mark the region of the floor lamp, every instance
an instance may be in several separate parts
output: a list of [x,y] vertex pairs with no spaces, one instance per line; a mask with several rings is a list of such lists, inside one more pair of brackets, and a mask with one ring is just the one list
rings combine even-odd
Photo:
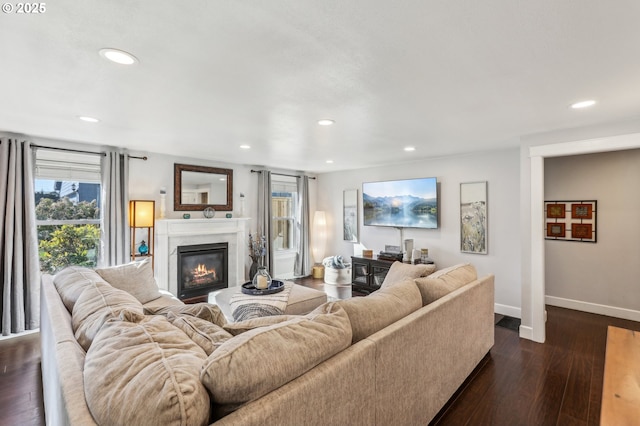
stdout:
[[326,226],[326,217],[324,211],[315,211],[313,222],[313,237],[312,252],[315,263],[313,267],[313,278],[324,278],[324,267],[322,264],[322,260],[324,259],[325,253],[327,235]]

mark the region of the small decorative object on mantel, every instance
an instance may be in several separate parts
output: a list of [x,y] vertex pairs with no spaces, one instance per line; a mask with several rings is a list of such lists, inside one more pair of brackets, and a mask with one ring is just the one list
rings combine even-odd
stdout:
[[597,200],[579,200],[577,201],[545,201],[545,239],[550,240],[558,240],[596,243]]
[[191,214],[185,213],[183,215],[183,219],[190,219],[191,216],[189,215]]
[[241,192],[239,196],[240,196],[240,208],[239,217],[244,217],[245,214],[244,209],[245,197],[244,193]]
[[232,214],[230,213],[226,213],[226,218],[232,218]]
[[164,219],[166,216],[166,187],[161,187],[160,190],[160,219]]
[[215,215],[215,209],[211,208],[213,207],[208,207],[203,210],[203,214],[205,218],[209,219],[214,217]]

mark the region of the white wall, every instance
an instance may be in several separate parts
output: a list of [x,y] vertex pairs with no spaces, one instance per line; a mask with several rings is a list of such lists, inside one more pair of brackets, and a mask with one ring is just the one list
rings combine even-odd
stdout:
[[[467,261],[475,265],[480,275],[495,274],[496,292],[496,311],[515,317],[520,317],[520,243],[518,231],[519,223],[519,149],[508,150],[440,158],[405,164],[324,174],[318,175],[318,209],[327,211],[328,233],[327,255],[339,254],[349,258],[353,253],[353,243],[342,241],[342,202],[343,190],[357,188],[359,195],[359,222],[360,240],[365,247],[378,252],[387,244],[401,245],[400,230],[392,228],[362,226],[362,182],[435,176],[438,180],[440,200],[440,228],[436,230],[404,229],[404,238],[413,238],[415,248],[428,248],[430,256],[440,268]],[[459,204],[459,187],[461,182],[488,181],[488,216],[489,220],[488,255],[483,255],[460,253]]]
[[545,200],[597,200],[597,244],[545,240],[545,275],[547,304],[579,308],[582,303],[584,309],[592,311],[589,306],[594,304],[609,308],[608,314],[613,315],[618,308],[637,311],[640,316],[640,287],[638,279],[640,275],[640,254],[638,213],[640,209],[640,194],[637,190],[640,179],[640,149],[545,159]]

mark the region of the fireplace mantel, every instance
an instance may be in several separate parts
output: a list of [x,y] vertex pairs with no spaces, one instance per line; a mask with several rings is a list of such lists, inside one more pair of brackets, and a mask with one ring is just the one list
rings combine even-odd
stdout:
[[249,257],[247,253],[248,247],[248,230],[249,218],[214,218],[210,219],[162,219],[156,220],[156,228],[155,274],[159,287],[169,291],[173,294],[177,294],[177,246],[225,242],[229,243],[228,250],[229,256],[228,261],[229,287],[238,286],[245,282],[245,271]]

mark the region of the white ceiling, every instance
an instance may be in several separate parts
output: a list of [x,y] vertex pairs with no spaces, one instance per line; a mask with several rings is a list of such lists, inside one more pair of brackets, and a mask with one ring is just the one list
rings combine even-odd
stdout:
[[[640,114],[640,0],[429,0],[399,1],[377,0],[250,0],[132,1],[58,0],[47,3],[44,15],[0,14],[0,130],[28,135],[230,162],[318,172],[364,167],[465,152],[517,146],[522,135],[637,118]],[[135,66],[111,64],[97,54],[104,46],[125,50],[140,58]],[[599,104],[587,110],[570,110],[571,102],[594,98]],[[101,122],[93,125],[76,119],[80,115],[96,116]],[[337,122],[328,128],[316,125],[319,118],[332,118]],[[413,154],[402,151],[407,144],[417,147]],[[241,144],[251,145],[250,151],[238,149]]]

